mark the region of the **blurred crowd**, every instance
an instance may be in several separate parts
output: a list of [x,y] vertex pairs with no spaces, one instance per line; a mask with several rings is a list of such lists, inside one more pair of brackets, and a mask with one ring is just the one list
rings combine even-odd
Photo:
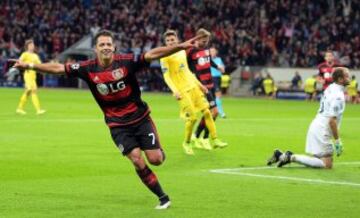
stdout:
[[219,51],[219,56],[223,57],[225,64],[230,71],[239,65],[256,65],[294,67],[315,67],[322,59],[323,52],[328,49],[334,50],[337,57],[344,64],[353,68],[360,68],[360,0],[240,0],[64,0],[1,0],[0,5],[0,60],[11,57],[17,57],[22,50],[25,39],[33,38],[38,46],[38,52],[44,61],[52,59],[65,49],[87,34],[102,28],[109,29],[117,33],[118,41],[118,47],[121,52],[142,52],[162,44],[161,35],[168,27],[178,30],[182,39],[187,39],[193,36],[196,30],[201,27],[209,29],[213,34],[212,43]]

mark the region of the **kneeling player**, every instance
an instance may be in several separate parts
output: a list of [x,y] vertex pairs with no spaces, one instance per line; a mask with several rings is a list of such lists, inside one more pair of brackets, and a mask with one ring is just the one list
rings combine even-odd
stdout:
[[310,167],[319,168],[326,168],[331,169],[333,164],[333,146],[331,142],[331,137],[333,137],[335,141],[334,145],[337,156],[340,156],[342,152],[342,146],[339,134],[339,130],[340,124],[345,107],[345,98],[344,94],[345,86],[349,84],[349,70],[346,68],[341,67],[336,68],[332,76],[334,81],[325,91],[320,103],[320,108],[316,117],[312,122],[307,133],[306,146],[306,152],[312,156],[294,154],[290,150],[283,153],[279,150],[275,150],[273,156],[269,159],[267,164],[270,165],[278,162],[278,167],[294,162]]

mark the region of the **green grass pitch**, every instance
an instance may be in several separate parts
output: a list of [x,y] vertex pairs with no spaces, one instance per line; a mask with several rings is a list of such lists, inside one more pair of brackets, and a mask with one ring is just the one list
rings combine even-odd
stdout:
[[[30,98],[26,107],[28,114],[24,116],[15,115],[15,110],[23,89],[7,89],[1,88],[0,96],[0,217],[142,217],[165,217],[169,218],[210,217],[360,217],[360,106],[347,104],[341,129],[341,135],[345,150],[343,156],[335,159],[335,168],[331,170],[316,170],[293,166],[280,169],[261,169],[274,148],[289,149],[297,153],[303,153],[306,131],[318,108],[318,102],[313,103],[294,101],[278,101],[263,99],[247,99],[225,98],[223,104],[229,119],[218,119],[216,123],[220,138],[230,143],[227,149],[210,151],[195,150],[196,155],[192,157],[184,154],[181,147],[184,123],[178,116],[178,106],[173,96],[162,94],[143,94],[144,100],[148,102],[152,110],[152,116],[157,126],[167,158],[161,167],[151,167],[157,174],[164,189],[171,197],[172,207],[165,211],[157,211],[152,208],[158,203],[156,197],[142,185],[129,161],[121,155],[112,142],[108,129],[104,123],[102,113],[88,91],[39,89],[39,95],[42,105],[48,112],[42,116],[36,116]],[[211,169],[243,168],[231,174],[211,173]]]

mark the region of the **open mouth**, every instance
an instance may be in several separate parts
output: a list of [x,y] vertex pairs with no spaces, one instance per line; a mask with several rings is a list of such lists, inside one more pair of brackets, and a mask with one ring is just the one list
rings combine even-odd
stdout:
[[112,53],[112,51],[110,50],[103,50],[102,53],[104,55],[108,55]]

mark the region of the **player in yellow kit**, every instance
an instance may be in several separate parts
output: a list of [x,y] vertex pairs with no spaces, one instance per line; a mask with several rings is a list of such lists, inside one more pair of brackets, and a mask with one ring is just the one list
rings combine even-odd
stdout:
[[[24,109],[24,106],[28,98],[31,94],[32,102],[35,108],[38,115],[43,114],[47,111],[41,109],[39,100],[37,94],[36,73],[36,71],[29,69],[25,70],[25,71],[23,76],[25,85],[25,90],[22,96],[21,96],[19,104],[16,113],[23,115],[27,114],[26,113]],[[20,60],[25,63],[27,63],[30,65],[36,64],[40,64],[41,62],[39,56],[34,52],[35,48],[34,41],[30,39],[25,42],[25,49],[26,51],[22,53],[19,59]]]
[[358,85],[355,75],[353,75],[349,85],[347,87],[347,91],[349,98],[350,96],[350,101],[354,104],[358,103],[357,102],[358,90]]
[[[183,147],[186,154],[192,155],[194,154],[191,142],[191,137],[193,128],[197,119],[197,112],[201,112],[204,115],[206,124],[209,130],[213,147],[224,147],[228,145],[217,138],[215,124],[209,109],[209,104],[203,93],[208,91],[196,78],[188,68],[186,52],[182,50],[165,58],[160,59],[161,67],[164,74],[164,79],[175,97],[179,101],[180,107],[180,116],[185,119],[185,138],[183,143]],[[170,46],[178,43],[177,33],[173,30],[169,30],[164,33],[165,45]],[[205,149],[211,150],[211,147]]]

